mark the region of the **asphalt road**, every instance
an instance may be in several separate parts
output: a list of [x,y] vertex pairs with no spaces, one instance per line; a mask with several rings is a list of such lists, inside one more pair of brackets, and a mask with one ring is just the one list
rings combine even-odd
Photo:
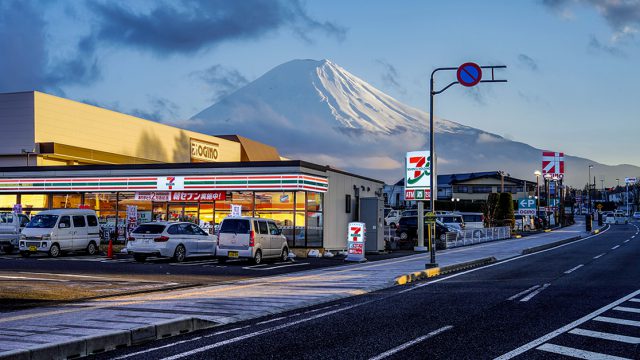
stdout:
[[316,359],[491,359],[506,355],[501,359],[558,359],[564,353],[583,358],[608,359],[605,355],[639,360],[640,320],[640,233],[636,224],[618,225],[598,236],[539,253],[519,257],[484,267],[404,287],[398,287],[314,307],[194,333],[108,353],[96,358],[143,359],[239,359],[272,358]]

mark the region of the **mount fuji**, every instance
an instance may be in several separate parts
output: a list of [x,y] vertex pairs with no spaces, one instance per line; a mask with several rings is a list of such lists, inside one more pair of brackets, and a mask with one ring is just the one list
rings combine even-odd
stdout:
[[[329,60],[293,60],[276,67],[254,81],[234,92],[192,117],[190,129],[211,134],[238,134],[277,147],[283,156],[335,167],[393,183],[403,176],[403,160],[405,152],[428,148],[428,113],[404,104],[379,90]],[[520,142],[512,141],[497,135],[441,118],[435,118],[435,125],[439,174],[504,170],[514,177],[534,180],[533,171],[541,167],[541,150]],[[566,183],[580,188],[586,184],[588,165],[593,164],[610,179],[640,174],[640,168],[632,165],[607,166],[587,159],[565,155]]]

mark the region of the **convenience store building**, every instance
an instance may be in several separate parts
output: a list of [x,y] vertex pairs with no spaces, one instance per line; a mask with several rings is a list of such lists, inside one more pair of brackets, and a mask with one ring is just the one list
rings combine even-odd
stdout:
[[[210,229],[231,213],[232,205],[241,205],[242,215],[272,218],[279,224],[292,247],[316,247],[334,250],[346,248],[346,223],[359,219],[359,202],[361,198],[381,198],[383,182],[325,166],[282,158],[274,147],[237,135],[214,136],[190,131],[38,92],[0,94],[0,125],[6,130],[0,134],[0,211],[19,211],[31,215],[43,210],[57,208],[88,208],[96,211],[103,226],[121,229],[129,222],[133,208],[136,222],[156,220],[179,220],[192,221]],[[125,235],[120,231],[120,240]]]

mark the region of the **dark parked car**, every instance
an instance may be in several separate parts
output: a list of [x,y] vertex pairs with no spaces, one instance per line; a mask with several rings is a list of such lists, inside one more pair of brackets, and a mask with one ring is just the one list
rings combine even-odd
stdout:
[[[405,216],[400,218],[399,223],[396,229],[396,236],[400,238],[398,245],[400,247],[414,247],[417,243],[417,216]],[[445,234],[448,232],[453,231],[439,221],[436,221],[436,238],[444,242],[445,238]],[[425,224],[425,238],[427,237],[426,232],[426,221]]]

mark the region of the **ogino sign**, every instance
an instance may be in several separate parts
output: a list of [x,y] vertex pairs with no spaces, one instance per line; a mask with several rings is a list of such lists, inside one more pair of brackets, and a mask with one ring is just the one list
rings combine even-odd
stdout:
[[431,186],[430,175],[431,156],[429,151],[414,151],[406,153],[405,170],[405,200],[430,200],[430,190]]

